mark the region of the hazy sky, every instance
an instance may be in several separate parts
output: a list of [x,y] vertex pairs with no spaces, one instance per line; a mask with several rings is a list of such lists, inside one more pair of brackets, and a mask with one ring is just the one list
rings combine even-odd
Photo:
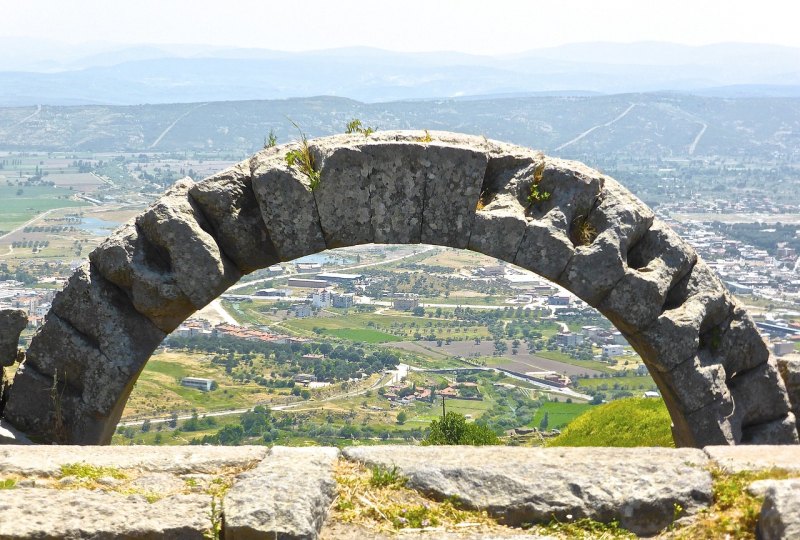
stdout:
[[503,0],[256,0],[0,0],[2,19],[0,36],[28,36],[68,42],[106,41],[122,43],[190,43],[291,50],[307,50],[360,45],[407,51],[451,50],[483,54],[509,53],[573,42],[600,41],[626,42],[647,40],[675,42],[694,45],[734,41],[800,46],[800,3],[796,0],[611,0],[551,0],[547,1]]

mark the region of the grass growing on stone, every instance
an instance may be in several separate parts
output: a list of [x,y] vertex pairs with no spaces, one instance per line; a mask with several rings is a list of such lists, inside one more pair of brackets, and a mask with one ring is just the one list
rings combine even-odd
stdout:
[[7,489],[14,489],[16,486],[16,480],[8,478],[10,479],[0,480],[0,490]]
[[70,463],[64,464],[60,467],[61,477],[72,476],[79,480],[90,481],[96,481],[101,478],[108,477],[118,480],[122,480],[127,479],[128,475],[119,469],[114,467],[96,466],[85,463]]
[[401,477],[395,471],[388,476],[393,477],[390,483],[387,479],[385,471],[378,473],[381,479],[376,487],[373,483],[373,471],[363,465],[342,460],[335,465],[335,476],[337,484],[337,497],[333,505],[332,518],[336,521],[361,525],[368,529],[389,532],[401,530],[418,529],[436,531],[449,530],[490,531],[504,529],[484,512],[459,509],[454,501],[436,501],[428,499],[416,491],[405,487]]
[[581,518],[573,521],[563,521],[553,520],[549,525],[541,525],[532,527],[529,531],[538,534],[546,535],[552,537],[570,539],[610,539],[617,539],[621,540],[634,539],[638,538],[635,534],[619,526],[618,522],[614,521],[607,523],[600,522],[587,518]]
[[711,471],[713,482],[713,504],[708,508],[701,511],[683,526],[677,526],[661,537],[679,540],[712,540],[720,538],[732,538],[745,540],[756,539],[755,532],[763,499],[749,493],[747,489],[750,484],[758,480],[781,480],[800,476],[799,472],[776,469],[730,473],[714,467]]

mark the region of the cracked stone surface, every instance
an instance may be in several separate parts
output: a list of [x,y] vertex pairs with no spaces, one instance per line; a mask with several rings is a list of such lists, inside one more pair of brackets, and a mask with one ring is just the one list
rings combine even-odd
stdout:
[[[478,137],[442,132],[429,132],[389,131],[320,138],[307,143],[316,168],[312,174],[286,162],[287,153],[301,146],[297,143],[266,149],[239,164],[197,183],[182,179],[135,219],[119,228],[90,255],[55,298],[43,326],[37,331],[8,391],[2,419],[38,443],[107,444],[142,367],[167,334],[249,271],[333,247],[366,243],[430,243],[475,250],[523,267],[563,286],[601,311],[616,325],[647,364],[669,408],[676,445],[798,444],[796,384],[786,382],[751,318],[697,254],[626,189],[611,178],[580,163],[547,157],[536,151]],[[549,196],[531,198],[533,187]],[[57,405],[51,396],[54,387],[60,397]],[[311,186],[317,172],[320,184]]]
[[396,467],[407,480],[407,486],[439,499],[454,497],[467,508],[484,509],[504,523],[515,525],[526,523],[547,523],[553,518],[561,520],[586,517],[606,522],[616,519],[624,527],[638,534],[654,534],[671,523],[674,518],[674,505],[678,504],[690,514],[707,505],[712,499],[710,474],[705,468],[708,458],[699,450],[685,449],[679,450],[644,448],[631,449],[571,448],[434,447],[430,446],[404,448],[387,446],[383,447],[350,447],[343,450],[344,457],[373,466]]
[[762,540],[787,540],[800,538],[800,479],[792,479],[790,480],[776,481],[766,488],[758,524],[757,535]]

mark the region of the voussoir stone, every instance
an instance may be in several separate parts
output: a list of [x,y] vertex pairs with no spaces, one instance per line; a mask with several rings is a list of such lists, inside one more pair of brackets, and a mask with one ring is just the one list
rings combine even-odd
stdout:
[[788,479],[790,480],[774,481],[766,488],[757,528],[757,537],[761,540],[790,540],[800,538],[800,479]]
[[333,466],[339,454],[336,448],[315,447],[297,448],[273,447],[267,457],[255,468],[239,476],[224,498],[225,526],[225,540],[250,540],[276,538],[287,539],[316,539],[326,518],[328,510],[335,496],[335,483],[333,473]]
[[692,449],[550,448],[447,447],[435,446],[405,448],[389,447],[351,447],[343,449],[345,458],[374,466],[396,467],[407,480],[408,487],[441,499],[454,497],[467,508],[484,509],[506,524],[548,523],[555,518],[561,521],[585,517],[605,522],[616,520],[624,527],[638,534],[654,534],[673,522],[676,504],[690,514],[709,504],[712,498],[710,473],[704,468],[708,461],[701,451]]
[[18,359],[18,342],[20,334],[27,326],[28,318],[25,311],[16,309],[9,309],[7,310],[0,310],[0,367],[13,365]]
[[214,235],[223,253],[244,273],[267,267],[279,261],[277,252],[262,218],[260,208],[253,192],[249,160],[227,169],[191,186],[189,194],[213,229]]
[[0,538],[9,540],[34,538],[44,540],[83,539],[131,539],[154,540],[166,538],[202,540],[210,527],[209,510],[209,497],[200,495],[175,495],[150,503],[142,495],[123,495],[118,493],[73,489],[58,490],[34,488],[0,490]]
[[136,224],[151,244],[158,246],[175,275],[175,279],[179,287],[197,309],[204,307],[242,277],[241,271],[224,255],[212,234],[213,229],[188,192],[195,185],[189,178],[177,182],[159,199],[144,212],[136,217]]
[[781,357],[777,359],[778,368],[787,390],[789,400],[792,405],[792,411],[796,417],[800,416],[800,355],[793,355],[791,356]]

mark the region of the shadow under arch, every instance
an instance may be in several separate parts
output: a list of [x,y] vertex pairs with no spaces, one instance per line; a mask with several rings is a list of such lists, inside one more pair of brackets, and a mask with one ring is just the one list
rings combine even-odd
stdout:
[[370,135],[343,135],[308,141],[311,169],[287,164],[287,152],[302,149],[298,143],[266,149],[239,164],[197,183],[180,180],[149,208],[116,231],[94,250],[55,298],[43,326],[36,332],[7,395],[2,418],[37,441],[79,444],[108,444],[136,379],[153,351],[173,329],[251,271],[327,249],[369,243],[426,243],[473,250],[515,264],[563,286],[607,317],[624,335],[646,363],[668,406],[677,446],[750,443],[785,444],[798,443],[797,425],[775,362],[750,317],[698,255],[636,197],[612,179],[581,164],[547,157],[539,152],[482,138],[443,132],[380,132]]

